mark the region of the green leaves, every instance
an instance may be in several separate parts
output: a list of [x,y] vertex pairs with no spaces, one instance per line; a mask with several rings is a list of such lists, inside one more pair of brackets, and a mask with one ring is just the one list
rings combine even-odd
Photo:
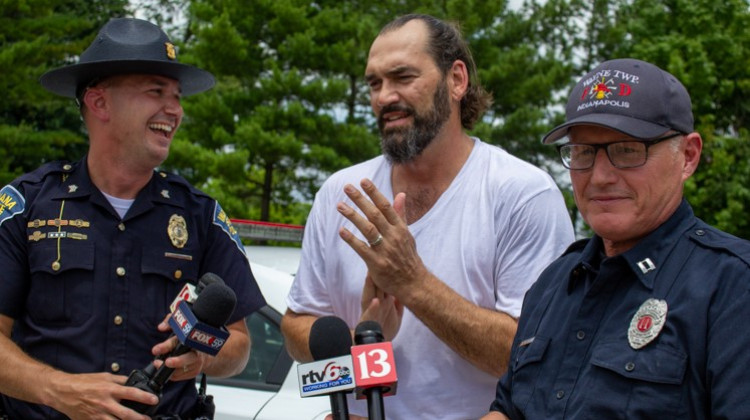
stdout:
[[[705,139],[703,162],[685,190],[699,217],[739,236],[750,237],[746,215],[748,211],[750,104],[750,12],[747,0],[527,0],[519,10],[508,10],[506,0],[385,0],[381,1],[227,0],[138,0],[133,3],[153,21],[163,23],[179,46],[180,60],[214,72],[218,82],[212,90],[183,100],[186,115],[165,167],[180,173],[219,199],[229,215],[304,224],[306,209],[323,180],[334,171],[379,154],[378,135],[363,78],[369,48],[381,27],[399,14],[420,12],[459,22],[473,52],[483,86],[494,95],[494,104],[472,133],[554,173],[566,195],[570,189],[560,172],[554,148],[540,145],[541,136],[560,120],[568,91],[583,73],[603,60],[628,56],[653,62],[679,77],[691,93],[697,129]],[[108,17],[126,15],[126,0],[24,0],[0,3],[0,87],[5,99],[0,105],[1,176],[6,182],[48,160],[81,157],[87,144],[78,112],[72,101],[49,94],[40,87],[37,79],[45,70],[74,61]],[[572,216],[577,217],[572,199],[568,201]]]

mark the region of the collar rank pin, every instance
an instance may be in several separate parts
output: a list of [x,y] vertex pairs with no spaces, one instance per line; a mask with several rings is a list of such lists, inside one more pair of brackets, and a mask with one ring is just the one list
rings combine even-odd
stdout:
[[630,345],[633,349],[637,350],[642,348],[658,337],[665,323],[668,310],[668,306],[665,300],[649,298],[641,305],[632,318],[628,331],[628,340]]

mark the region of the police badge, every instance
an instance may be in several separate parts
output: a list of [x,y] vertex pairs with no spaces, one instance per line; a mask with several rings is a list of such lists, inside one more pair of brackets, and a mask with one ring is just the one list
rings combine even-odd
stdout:
[[638,309],[632,319],[628,331],[628,340],[630,345],[633,349],[637,350],[645,346],[655,339],[661,331],[665,323],[668,310],[668,306],[665,300],[661,300],[653,298],[649,298]]
[[167,231],[169,237],[173,245],[177,248],[183,248],[187,242],[188,238],[188,232],[185,220],[181,215],[173,214],[170,218]]

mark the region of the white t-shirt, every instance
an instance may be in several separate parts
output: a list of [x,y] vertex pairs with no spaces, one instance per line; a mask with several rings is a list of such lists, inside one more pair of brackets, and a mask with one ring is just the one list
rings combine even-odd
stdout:
[[[418,253],[429,270],[459,294],[479,306],[519,316],[524,294],[545,267],[563,252],[574,239],[572,225],[559,189],[547,173],[511,155],[502,149],[474,139],[476,144],[462,169],[431,209],[408,228],[416,241]],[[367,266],[337,234],[341,225],[365,240],[355,226],[337,212],[336,204],[342,200],[357,209],[342,191],[347,182],[359,187],[360,179],[369,178],[392,203],[391,165],[381,156],[337,172],[326,181],[317,194],[305,228],[300,266],[287,301],[288,307],[295,312],[320,316],[335,315],[342,318],[353,328],[357,325],[361,312],[360,300]],[[440,419],[475,419],[487,413],[493,399],[497,377],[481,371],[455,353],[406,308],[399,332],[393,342],[398,381],[397,394],[383,399],[388,420],[431,418]],[[349,399],[350,413],[367,416],[366,401]]]

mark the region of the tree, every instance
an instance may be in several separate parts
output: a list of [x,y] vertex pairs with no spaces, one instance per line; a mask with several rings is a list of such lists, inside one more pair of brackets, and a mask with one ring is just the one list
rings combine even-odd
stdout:
[[21,174],[34,169],[46,161],[82,156],[87,144],[78,112],[72,100],[59,97],[44,90],[39,83],[39,77],[47,70],[72,62],[81,51],[86,48],[100,27],[109,17],[123,14],[127,2],[123,0],[23,0],[0,3],[0,39],[2,43],[0,50],[0,89],[4,99],[0,105],[0,184],[4,185]]
[[[567,45],[540,55],[538,30],[520,15],[506,11],[506,1],[455,0],[446,2],[404,1],[325,1],[313,2],[294,0],[242,2],[238,1],[194,0],[190,3],[188,36],[183,44],[192,61],[216,74],[220,82],[211,93],[203,95],[185,109],[190,116],[168,164],[225,202],[230,214],[284,222],[282,213],[305,214],[295,203],[310,200],[324,179],[333,171],[371,157],[379,153],[376,126],[370,110],[368,93],[363,76],[370,44],[381,27],[397,15],[411,12],[426,13],[459,22],[474,52],[483,81],[498,98],[485,119],[473,132],[489,142],[502,145],[536,163],[544,161],[539,157],[552,152],[538,144],[544,127],[539,121],[554,91],[561,89],[569,79],[565,64],[560,64],[556,56],[561,50],[568,54]],[[529,80],[523,77],[532,69],[538,75]]]
[[[309,202],[324,177],[334,170],[373,156],[378,152],[378,139],[366,124],[366,109],[361,106],[359,81],[364,68],[366,49],[375,25],[371,18],[348,9],[354,3],[285,1],[229,1],[197,0],[190,4],[189,36],[184,43],[190,60],[214,73],[219,81],[215,89],[199,97],[186,108],[187,118],[179,141],[175,143],[172,155],[167,163],[196,183],[204,183],[206,189],[219,199],[232,215],[270,220],[275,206],[273,221],[303,222],[307,208],[295,206],[300,201]],[[297,220],[289,220],[290,212]]]
[[590,68],[594,63],[617,57],[632,57],[651,62],[668,71],[682,81],[691,95],[697,131],[704,137],[704,153],[697,172],[686,184],[686,196],[693,206],[696,214],[710,224],[742,237],[750,238],[750,225],[747,221],[747,214],[750,209],[749,171],[750,151],[748,147],[750,104],[746,99],[750,93],[750,33],[747,29],[750,25],[750,4],[744,0],[594,0],[588,12],[586,37],[579,40],[585,54],[584,68]]

